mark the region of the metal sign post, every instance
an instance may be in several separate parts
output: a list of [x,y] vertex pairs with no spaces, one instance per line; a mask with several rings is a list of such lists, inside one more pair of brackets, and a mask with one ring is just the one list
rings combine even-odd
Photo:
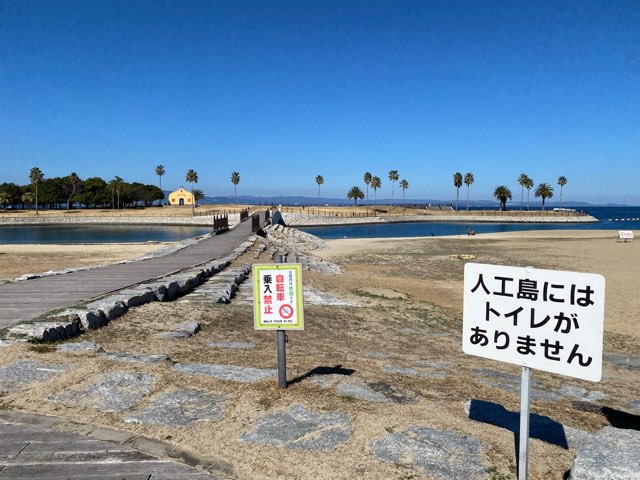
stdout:
[[530,411],[530,389],[531,369],[528,367],[522,367],[521,386],[520,424],[518,462],[518,480],[526,480],[528,473],[528,457],[529,435]]
[[[279,388],[287,389],[286,361],[286,338],[285,331],[279,328],[276,333],[277,339],[277,357],[278,379]],[[278,254],[274,256],[275,264],[282,264],[284,259],[283,255]]]

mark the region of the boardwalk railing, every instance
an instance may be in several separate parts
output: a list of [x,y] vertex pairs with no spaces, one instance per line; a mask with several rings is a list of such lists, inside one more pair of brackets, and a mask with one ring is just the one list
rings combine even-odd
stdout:
[[228,215],[222,215],[218,216],[214,216],[213,223],[213,229],[216,234],[224,232],[229,230]]
[[251,218],[252,218],[252,232],[254,233],[259,231],[261,227],[260,222],[260,213],[254,213]]
[[243,209],[240,213],[240,220],[241,222],[247,220],[249,216],[249,209],[247,208],[245,209]]

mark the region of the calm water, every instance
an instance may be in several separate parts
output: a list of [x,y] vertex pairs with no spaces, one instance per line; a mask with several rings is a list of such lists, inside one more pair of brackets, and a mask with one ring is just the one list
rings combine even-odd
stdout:
[[330,227],[307,227],[300,229],[324,239],[351,238],[408,237],[454,235],[466,235],[467,228],[471,227],[476,233],[485,233],[539,230],[565,230],[569,229],[584,230],[640,230],[640,207],[592,207],[587,210],[591,215],[598,219],[599,223],[543,224],[487,223],[411,223],[377,224]]
[[119,225],[115,226],[97,225],[79,225],[57,226],[0,226],[0,244],[68,244],[91,243],[127,243],[152,241],[167,242],[177,241],[205,234],[211,232],[211,228],[182,226],[131,226]]

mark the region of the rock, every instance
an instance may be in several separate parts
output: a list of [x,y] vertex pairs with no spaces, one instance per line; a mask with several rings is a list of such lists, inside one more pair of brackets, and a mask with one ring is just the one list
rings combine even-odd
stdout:
[[246,342],[226,342],[220,341],[222,342],[207,342],[206,345],[211,347],[218,348],[241,349],[252,349],[256,346],[254,344]]
[[80,333],[80,322],[77,316],[70,316],[66,317],[57,317],[61,321],[51,322],[38,322],[15,325],[8,330],[10,336],[17,338],[23,338],[30,341],[49,342],[70,338]]
[[189,322],[187,323],[181,324],[177,331],[184,332],[185,332],[191,335],[198,333],[201,329],[200,324],[197,322]]
[[120,353],[114,352],[103,354],[107,359],[117,361],[131,363],[155,363],[167,361],[170,361],[170,357],[168,355],[160,354],[150,355],[127,353]]
[[485,448],[476,438],[460,434],[452,430],[438,430],[411,424],[405,431],[397,433],[390,433],[370,443],[371,452],[379,459],[398,465],[419,469],[429,476],[444,480],[459,479],[486,479]]
[[394,366],[380,366],[380,370],[385,373],[396,374],[411,376],[418,375],[418,372],[415,370],[410,368]]
[[82,387],[68,389],[59,394],[46,397],[47,401],[63,403],[68,406],[88,407],[113,412],[120,412],[128,409],[139,403],[145,395],[150,392],[155,382],[155,377],[150,374],[123,372],[110,372],[100,376],[98,382]]
[[117,297],[111,296],[91,303],[86,306],[88,310],[95,311],[101,311],[107,321],[113,320],[126,312],[128,307]]
[[353,397],[363,400],[379,403],[411,403],[413,400],[403,392],[383,382],[362,383],[354,379],[349,379],[338,384],[337,389],[337,393],[341,395]]
[[256,423],[256,428],[254,432],[242,434],[238,440],[245,442],[251,442],[274,447],[308,451],[327,451],[335,449],[339,443],[345,442],[349,439],[351,432],[350,418],[347,414],[327,412],[315,412],[300,405],[292,405],[288,411],[282,411],[266,415],[258,419]]
[[0,339],[0,347],[7,347],[13,344],[14,342],[7,340]]
[[189,427],[200,421],[217,421],[223,416],[226,396],[195,389],[181,389],[158,395],[147,409],[139,413],[124,418],[125,422],[148,424],[159,424],[174,427]]
[[623,354],[615,353],[606,353],[604,356],[604,360],[613,364],[619,367],[623,367],[633,369],[640,369],[640,357],[635,357]]
[[80,342],[61,344],[56,347],[58,351],[68,352],[89,351],[98,351],[102,350],[102,347],[94,342],[88,341],[82,341]]
[[231,365],[224,365],[195,363],[193,364],[176,364],[173,368],[178,371],[188,373],[200,375],[211,376],[223,380],[233,381],[243,383],[254,383],[270,377],[275,377],[277,370],[273,369],[261,369],[250,367],[246,367]]
[[34,383],[43,382],[71,368],[63,364],[48,364],[33,360],[21,360],[0,369],[0,392],[13,391],[22,389],[27,387]]
[[570,473],[569,480],[624,480],[640,479],[640,456],[638,448],[640,444],[640,431],[606,427],[592,435],[590,441],[584,442],[576,451]]
[[84,330],[88,330],[100,328],[107,324],[108,321],[104,314],[99,310],[73,309],[68,309],[59,314],[51,316],[50,318],[57,318],[61,316],[74,315],[78,318]]

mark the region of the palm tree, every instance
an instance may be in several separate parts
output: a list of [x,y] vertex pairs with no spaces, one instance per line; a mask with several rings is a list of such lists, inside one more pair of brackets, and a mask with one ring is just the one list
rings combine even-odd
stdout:
[[366,194],[367,211],[368,213],[369,200],[369,196],[368,198],[369,192],[369,187],[371,183],[372,179],[372,176],[370,172],[365,172],[364,177],[364,182],[366,186]]
[[5,210],[7,205],[11,202],[11,196],[6,192],[0,192],[0,206],[2,206],[2,209]]
[[37,167],[33,167],[30,171],[29,178],[31,183],[35,188],[35,203],[36,215],[38,215],[38,184],[44,181],[44,175],[42,171]]
[[357,205],[357,200],[360,199],[365,199],[364,194],[361,189],[357,186],[353,186],[348,192],[347,194],[347,198],[349,199],[353,199],[355,204],[356,207]]
[[542,183],[538,185],[535,191],[535,197],[542,197],[542,206],[541,210],[544,210],[545,202],[545,198],[553,198],[553,187],[546,183]]
[[527,209],[530,210],[530,190],[533,188],[534,184],[534,180],[529,177],[527,177],[526,183],[524,186],[527,190],[527,199],[528,205]]
[[194,189],[192,193],[194,197],[194,201],[196,204],[197,205],[200,200],[204,199],[205,195],[203,191],[199,189]]
[[[191,184],[191,191],[193,197],[193,184],[198,182],[198,176],[197,172],[193,169],[189,169],[186,173],[186,181]],[[195,216],[195,197],[192,203],[192,215]]]
[[398,171],[396,170],[390,170],[388,176],[389,179],[392,183],[392,202],[393,200],[394,194],[394,190],[395,180],[396,182],[399,178]]
[[373,176],[371,180],[371,187],[373,188],[374,192],[374,204],[376,200],[376,193],[378,188],[381,188],[381,181],[380,177],[376,176]]
[[512,200],[512,194],[509,188],[505,186],[498,186],[494,191],[493,196],[499,201],[500,205],[500,210],[505,212],[506,208],[506,204],[507,200]]
[[120,176],[115,176],[113,180],[113,184],[112,187],[115,191],[117,198],[117,208],[120,209],[120,196],[123,180]]
[[567,178],[564,176],[560,176],[557,182],[560,187],[561,187],[560,198],[560,208],[562,208],[562,202],[563,188],[567,183]]
[[34,202],[34,197],[33,193],[28,191],[23,194],[21,198],[23,205],[29,205],[29,211]]
[[[161,181],[162,176],[165,174],[165,169],[163,165],[160,164],[155,167],[155,173],[159,178],[159,186],[160,190],[162,190]],[[162,204],[162,200],[159,200],[160,205]]]
[[160,164],[155,167],[155,173],[159,178],[159,188],[162,189],[161,184],[161,179],[164,174],[165,174],[165,170],[164,166]]
[[522,173],[518,178],[518,183],[521,187],[521,195],[520,210],[523,210],[523,197],[524,189],[526,186],[528,190],[530,188],[528,187],[527,186],[529,181],[529,177],[524,173]]
[[72,191],[68,199],[67,204],[67,213],[69,213],[69,210],[70,202],[72,198],[75,194],[76,192],[77,184],[81,181],[79,177],[76,173],[77,172],[72,172],[69,178],[72,187]]
[[459,172],[455,172],[453,176],[453,183],[456,188],[456,205],[455,210],[458,211],[458,207],[459,189],[461,186],[463,182],[463,178],[461,173]]
[[317,175],[315,179],[316,184],[317,182],[318,188],[318,193],[317,206],[319,207],[320,190],[320,186],[324,183],[324,180],[322,175]]
[[406,179],[404,179],[400,181],[400,188],[402,189],[403,193],[403,209],[405,206],[405,191],[409,186],[408,181],[407,183]]
[[469,189],[470,185],[474,183],[474,177],[472,173],[468,172],[469,173],[466,173],[464,177],[464,182],[466,186],[467,184],[467,202],[466,209],[468,212],[469,208]]
[[240,180],[240,176],[239,172],[238,172],[233,171],[231,175],[231,181],[234,186],[234,203],[237,203],[237,185],[239,184]]

